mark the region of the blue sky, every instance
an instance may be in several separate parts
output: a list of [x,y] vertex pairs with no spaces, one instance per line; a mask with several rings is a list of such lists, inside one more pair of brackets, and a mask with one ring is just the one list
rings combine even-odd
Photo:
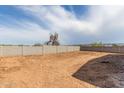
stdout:
[[0,9],[0,44],[26,44],[43,43],[49,40],[49,34],[57,32],[59,35],[59,40],[61,44],[80,44],[97,42],[110,43],[124,43],[124,7],[122,6],[93,6],[79,5],[73,6],[75,5],[61,6],[11,6],[13,5],[3,6],[1,4]]

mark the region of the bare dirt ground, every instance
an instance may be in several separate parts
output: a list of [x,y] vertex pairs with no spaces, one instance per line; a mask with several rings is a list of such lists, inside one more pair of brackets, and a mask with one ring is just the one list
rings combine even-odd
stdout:
[[[67,88],[94,87],[124,87],[124,77],[124,67],[123,69],[124,63],[124,56],[120,54],[116,54],[100,52],[96,52],[80,51],[82,52],[77,52],[65,53],[49,55],[39,56],[35,56],[15,57],[1,57],[0,60],[0,87],[4,87],[11,88],[11,87],[16,88]],[[100,62],[104,60],[107,60],[111,62],[109,63],[102,63]]]

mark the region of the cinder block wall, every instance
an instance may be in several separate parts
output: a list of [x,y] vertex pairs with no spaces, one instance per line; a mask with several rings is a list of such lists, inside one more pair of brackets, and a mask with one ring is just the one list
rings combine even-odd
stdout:
[[0,56],[2,56],[2,46],[0,46]]
[[68,52],[76,51],[80,51],[80,46],[0,46],[0,55],[1,57],[8,56],[19,56],[34,55],[41,55],[50,54],[54,54]]
[[75,46],[74,51],[80,51],[80,47],[79,46]]
[[23,51],[22,55],[43,55],[43,47],[39,46],[22,46],[22,53]]
[[68,47],[67,51],[70,52],[74,51],[74,46],[68,46]]
[[69,51],[68,50],[68,46],[57,46],[57,53],[61,53]]
[[57,46],[43,46],[43,54],[50,54],[54,53],[54,54],[58,52],[56,51],[57,49],[56,50]]
[[20,46],[0,46],[0,52],[1,56],[18,56],[22,55],[22,47]]

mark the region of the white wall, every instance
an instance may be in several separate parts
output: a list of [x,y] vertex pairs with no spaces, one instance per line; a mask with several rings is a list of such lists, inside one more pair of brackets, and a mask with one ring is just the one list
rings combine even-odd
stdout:
[[49,54],[54,53],[54,54],[58,52],[56,52],[57,48],[56,50],[57,46],[43,46],[43,54]]
[[18,56],[22,55],[22,47],[20,46],[0,46],[1,54],[0,52],[1,56]]
[[63,53],[68,51],[68,47],[66,46],[57,46],[57,53]]
[[43,55],[43,47],[41,46],[22,46],[23,48],[23,55]]
[[74,51],[74,46],[68,46],[68,50],[66,51],[70,52]]
[[76,51],[80,51],[80,47],[78,46],[0,46],[0,56],[4,56],[2,57],[7,56],[20,56],[33,55],[37,55],[52,54],[60,53],[69,52]]
[[78,46],[74,46],[73,50],[74,48],[74,51],[80,51],[80,47]]

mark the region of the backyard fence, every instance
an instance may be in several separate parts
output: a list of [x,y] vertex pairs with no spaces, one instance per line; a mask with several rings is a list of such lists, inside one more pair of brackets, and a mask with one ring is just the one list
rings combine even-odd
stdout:
[[39,55],[50,54],[54,54],[68,52],[76,51],[80,51],[80,46],[0,46],[0,55],[1,57],[10,56],[19,56],[34,55]]
[[101,52],[105,52],[118,53],[124,53],[124,46],[97,46],[99,47],[95,46],[81,46],[80,49],[82,51],[94,51]]

